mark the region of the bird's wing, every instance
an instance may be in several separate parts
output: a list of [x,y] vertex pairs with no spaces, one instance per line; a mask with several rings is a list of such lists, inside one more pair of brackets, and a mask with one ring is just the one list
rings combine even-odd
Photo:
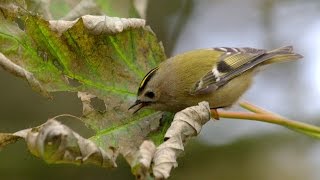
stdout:
[[248,70],[266,60],[268,58],[261,58],[265,53],[266,55],[266,50],[250,48],[230,48],[222,47],[220,48],[215,48],[212,50],[218,51],[222,51],[224,52],[220,57],[217,63],[213,66],[212,70],[203,76],[200,80],[196,82],[190,93],[193,94],[202,94],[211,92],[217,89],[225,84],[230,80]]

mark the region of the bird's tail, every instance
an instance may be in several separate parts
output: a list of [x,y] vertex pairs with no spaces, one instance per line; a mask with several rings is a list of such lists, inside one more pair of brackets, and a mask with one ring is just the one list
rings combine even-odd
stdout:
[[262,58],[267,59],[261,64],[264,65],[281,62],[287,61],[300,59],[304,57],[303,56],[299,54],[293,52],[293,47],[291,46],[287,46],[279,48],[267,52]]

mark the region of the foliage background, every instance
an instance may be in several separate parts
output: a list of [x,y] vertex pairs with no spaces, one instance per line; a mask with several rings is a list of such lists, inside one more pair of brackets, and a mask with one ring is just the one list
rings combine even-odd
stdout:
[[[219,46],[246,46],[266,48],[273,48],[289,44],[294,45],[296,51],[306,56],[302,61],[273,66],[260,73],[256,78],[256,82],[243,98],[272,111],[290,118],[320,125],[320,70],[320,54],[318,49],[320,45],[320,2],[316,0],[245,0],[241,1],[233,0],[204,0],[200,1],[192,0],[164,0],[160,1],[150,0],[147,12],[147,21],[163,43],[168,56],[192,49]],[[172,172],[171,179],[235,179],[242,180],[258,179],[265,180],[304,179],[311,180],[320,178],[318,168],[320,164],[320,143],[316,140],[274,125],[248,121],[223,120],[218,122],[209,122],[206,126],[199,137],[187,145],[186,152],[179,162],[179,167]],[[1,92],[0,97],[0,132],[11,132],[41,124],[47,119],[58,114],[67,113],[81,115],[81,103],[74,93],[56,93],[54,99],[49,101],[32,90],[27,83],[0,69]],[[71,165],[48,165],[28,153],[25,144],[21,142],[4,149],[0,154],[0,179],[105,179],[124,179],[133,178],[128,167],[125,162],[119,162],[119,168],[108,170],[91,166],[78,167]],[[81,123],[71,120],[65,120],[73,129],[87,136],[91,134]],[[51,8],[55,13],[55,19],[63,16],[63,8],[58,8],[61,0],[57,0]]]

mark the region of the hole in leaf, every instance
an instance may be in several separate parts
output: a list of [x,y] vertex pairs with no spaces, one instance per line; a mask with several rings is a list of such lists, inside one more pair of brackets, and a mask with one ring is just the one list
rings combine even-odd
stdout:
[[78,87],[82,85],[83,84],[76,79],[71,78],[67,77],[69,85],[73,87]]
[[44,62],[48,62],[48,56],[47,52],[40,50],[38,50],[37,54],[38,52],[38,56],[40,56]]
[[64,69],[64,68],[61,64],[57,59],[53,59],[52,62],[56,68],[60,70],[61,71],[65,70]]
[[17,17],[18,18],[15,18],[14,22],[15,20],[15,22],[22,31],[26,30],[25,29],[25,24],[23,20],[21,18]]
[[116,148],[112,146],[110,146],[109,149],[114,153],[116,150]]

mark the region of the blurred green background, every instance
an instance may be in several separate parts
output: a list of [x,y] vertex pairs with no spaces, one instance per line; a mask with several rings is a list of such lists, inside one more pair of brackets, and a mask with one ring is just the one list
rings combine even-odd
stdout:
[[[192,49],[221,46],[240,47],[245,46],[270,49],[286,45],[294,45],[295,51],[302,54],[306,57],[298,62],[279,64],[268,68],[257,76],[251,89],[242,98],[292,119],[320,125],[320,50],[320,1],[316,0],[178,0],[149,0],[147,8],[147,21],[164,45],[167,55],[171,56]],[[320,179],[320,141],[291,131],[282,127],[259,122],[228,120],[224,120],[207,123],[199,137],[191,141],[187,146],[183,157],[179,158],[179,167],[172,172],[171,179],[269,180],[315,180]],[[39,125],[51,117],[64,113],[81,115],[81,103],[75,93],[54,93],[54,100],[49,100],[39,95],[31,89],[25,81],[19,79],[0,69],[1,92],[0,97],[0,132],[14,132],[18,130]],[[118,161],[118,169],[108,170],[93,166],[53,165],[49,165],[29,154],[24,143],[20,142],[2,150],[0,154],[0,179],[123,179],[133,179],[128,165],[120,157]],[[56,0],[51,2],[50,8],[55,19],[63,17],[67,11],[78,4],[81,0]],[[73,120],[64,121],[84,136],[89,137],[92,132],[88,131],[82,124]],[[113,1],[109,0],[105,2],[119,9],[127,9],[128,0]],[[114,12],[108,14],[114,15]]]

